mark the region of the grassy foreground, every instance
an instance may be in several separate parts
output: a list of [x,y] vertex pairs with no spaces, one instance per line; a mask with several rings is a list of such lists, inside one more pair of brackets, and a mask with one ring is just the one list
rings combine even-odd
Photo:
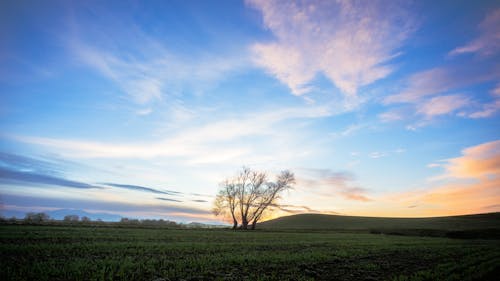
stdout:
[[500,241],[493,239],[487,240],[471,239],[467,240],[442,238],[398,236],[363,233],[315,232],[296,233],[284,231],[275,232],[265,231],[246,232],[225,230],[129,228],[106,227],[2,225],[0,229],[0,280],[246,280],[495,280],[500,272]]

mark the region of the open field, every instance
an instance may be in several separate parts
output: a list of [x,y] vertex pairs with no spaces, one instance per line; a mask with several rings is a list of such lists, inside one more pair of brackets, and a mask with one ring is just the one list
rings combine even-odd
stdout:
[[0,262],[2,266],[0,280],[154,280],[161,277],[167,280],[469,280],[494,280],[500,272],[500,240],[456,239],[326,231],[294,232],[282,230],[277,232],[269,231],[234,231],[222,229],[177,229],[74,226],[49,226],[1,225],[0,230]]

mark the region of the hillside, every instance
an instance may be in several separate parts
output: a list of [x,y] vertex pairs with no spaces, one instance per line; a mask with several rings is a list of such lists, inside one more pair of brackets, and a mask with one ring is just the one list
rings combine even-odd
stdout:
[[311,230],[362,230],[385,229],[397,230],[408,229],[461,230],[490,229],[500,229],[500,212],[495,213],[491,213],[471,215],[424,218],[393,218],[371,217],[346,216],[336,215],[312,214],[302,214],[283,217],[263,222],[259,224],[260,228],[274,230],[278,229]]

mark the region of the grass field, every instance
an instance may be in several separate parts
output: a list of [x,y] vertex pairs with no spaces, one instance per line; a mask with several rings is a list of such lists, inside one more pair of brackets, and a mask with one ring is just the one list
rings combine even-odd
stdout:
[[222,229],[178,229],[72,226],[1,225],[0,230],[0,259],[1,265],[0,280],[227,280],[495,280],[500,272],[500,240],[456,239],[428,237],[400,236],[364,233],[350,233],[330,231],[313,231],[296,233],[292,231],[234,231]]

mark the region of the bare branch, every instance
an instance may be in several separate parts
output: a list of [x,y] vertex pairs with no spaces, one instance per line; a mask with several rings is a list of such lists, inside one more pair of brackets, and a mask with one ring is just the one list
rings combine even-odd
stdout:
[[295,181],[294,174],[287,170],[281,172],[276,178],[275,182],[268,181],[266,172],[253,171],[245,166],[239,174],[233,178],[227,179],[220,184],[219,192],[214,202],[213,213],[224,218],[233,220],[233,228],[237,228],[239,220],[241,223],[240,228],[247,229],[250,223],[253,230],[257,223],[262,217],[265,211],[272,209],[268,207],[276,206],[282,192],[291,188]]

